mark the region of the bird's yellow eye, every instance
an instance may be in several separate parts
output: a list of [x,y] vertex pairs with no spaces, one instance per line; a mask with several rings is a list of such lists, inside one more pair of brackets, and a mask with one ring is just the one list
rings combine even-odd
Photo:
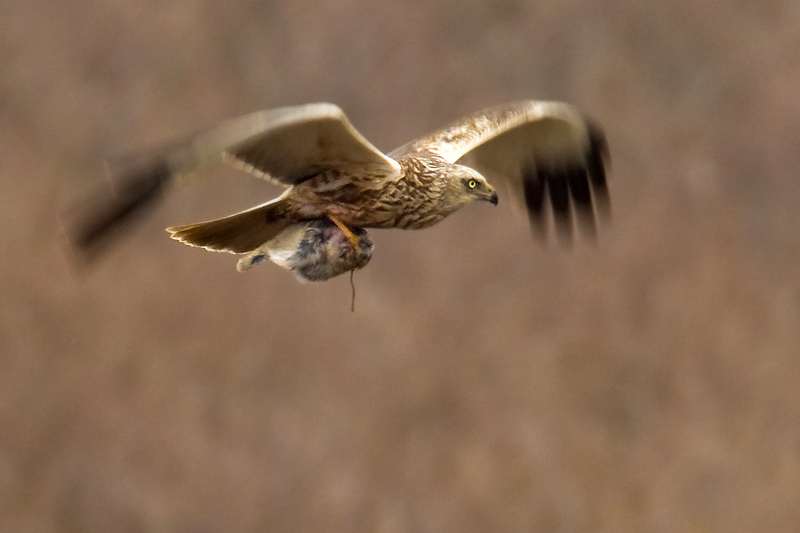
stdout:
[[478,184],[476,180],[472,179],[470,179],[467,184],[467,185],[470,189],[474,189],[476,188]]

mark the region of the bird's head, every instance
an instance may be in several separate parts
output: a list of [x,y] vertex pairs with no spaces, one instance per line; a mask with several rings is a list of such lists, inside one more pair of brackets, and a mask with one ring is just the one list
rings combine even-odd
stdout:
[[476,200],[488,201],[496,206],[498,202],[498,196],[493,186],[477,171],[464,165],[454,164],[448,174],[450,185],[449,189],[451,203],[459,207]]

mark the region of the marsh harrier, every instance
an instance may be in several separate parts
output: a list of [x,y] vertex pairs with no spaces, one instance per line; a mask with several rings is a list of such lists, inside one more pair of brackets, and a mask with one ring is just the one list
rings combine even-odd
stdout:
[[321,103],[263,111],[230,120],[175,147],[126,176],[118,198],[79,230],[77,241],[80,247],[89,248],[103,235],[160,194],[166,186],[220,158],[241,169],[287,188],[279,197],[244,211],[219,219],[168,228],[171,237],[186,244],[214,251],[248,254],[238,264],[243,271],[266,257],[291,270],[303,267],[324,267],[305,280],[319,281],[365,265],[371,257],[372,244],[363,228],[426,229],[474,200],[498,204],[498,194],[491,182],[504,181],[525,206],[535,232],[545,234],[550,210],[559,241],[571,242],[575,222],[589,235],[595,234],[595,215],[605,213],[609,205],[604,163],[608,153],[603,133],[572,106],[561,102],[523,101],[482,110],[384,155],[356,130],[339,107],[333,104]]

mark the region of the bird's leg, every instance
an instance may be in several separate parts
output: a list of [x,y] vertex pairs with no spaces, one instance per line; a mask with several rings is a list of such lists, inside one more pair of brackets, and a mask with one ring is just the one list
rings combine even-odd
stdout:
[[349,241],[353,247],[354,251],[359,251],[359,238],[340,220],[336,217],[328,213],[328,218],[342,231]]

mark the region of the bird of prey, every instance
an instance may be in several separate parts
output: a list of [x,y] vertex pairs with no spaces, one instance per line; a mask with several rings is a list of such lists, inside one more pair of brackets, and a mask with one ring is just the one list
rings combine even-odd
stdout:
[[491,182],[503,181],[524,204],[535,232],[545,233],[550,212],[560,241],[571,242],[575,221],[589,236],[595,233],[595,215],[608,212],[609,203],[604,164],[608,152],[602,131],[568,103],[530,100],[496,106],[468,116],[384,155],[354,128],[338,105],[320,103],[262,111],[228,121],[177,146],[125,176],[118,199],[86,222],[78,232],[77,245],[87,249],[183,177],[220,158],[238,168],[287,188],[278,198],[220,219],[168,228],[171,237],[186,244],[214,251],[248,254],[237,266],[242,271],[267,258],[292,270],[310,269],[311,275],[298,277],[312,281],[322,280],[365,265],[372,256],[372,243],[363,228],[426,229],[475,200],[498,204],[498,194]]

